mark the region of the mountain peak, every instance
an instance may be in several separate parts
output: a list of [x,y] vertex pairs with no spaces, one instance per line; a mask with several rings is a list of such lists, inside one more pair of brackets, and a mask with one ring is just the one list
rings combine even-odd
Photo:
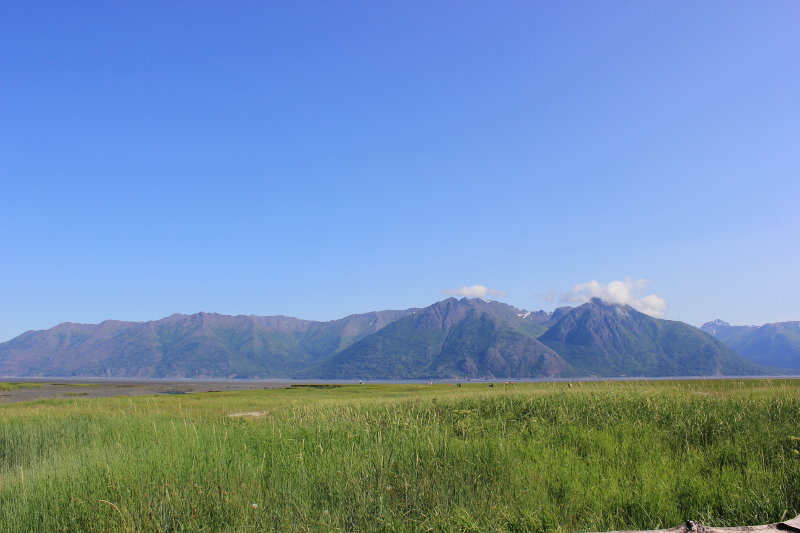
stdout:
[[586,303],[574,309],[578,311],[604,315],[608,314],[612,314],[619,317],[627,318],[641,314],[628,304],[612,303],[597,297],[593,297]]
[[717,338],[735,351],[758,363],[783,368],[800,369],[800,322],[769,323],[760,326],[750,325],[733,326],[721,320],[715,320],[702,325],[702,330]]
[[720,319],[716,319],[714,320],[706,323],[701,326],[701,329],[704,329],[716,327],[727,327],[731,324],[727,322]]
[[568,306],[563,306],[555,309],[550,315],[550,319],[551,323],[555,323],[566,315],[575,308]]
[[586,304],[597,306],[608,309],[633,309],[630,305],[626,304],[611,302],[605,300],[599,297],[592,297]]
[[594,297],[588,302],[572,310],[542,335],[539,340],[561,355],[569,364],[593,375],[620,376],[736,375],[762,373],[764,369],[740,357],[711,336],[691,326],[678,322],[658,319],[637,311],[628,305],[609,303]]
[[448,298],[394,322],[376,333],[348,347],[312,370],[315,375],[340,379],[356,376],[371,378],[391,376],[402,378],[489,378],[555,376],[571,370],[561,357],[536,339],[544,328],[521,318],[518,309],[505,303],[477,298]]

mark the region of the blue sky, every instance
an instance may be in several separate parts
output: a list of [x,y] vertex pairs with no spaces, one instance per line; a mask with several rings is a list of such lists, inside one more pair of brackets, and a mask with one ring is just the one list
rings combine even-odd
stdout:
[[697,324],[719,317],[738,324],[800,319],[800,208],[800,5],[796,2],[631,2],[349,2],[166,1],[148,2],[4,2],[0,15],[0,340],[65,321],[145,320],[204,310],[230,314],[282,314],[326,320],[361,311],[429,305],[456,287],[482,285],[502,293],[493,297],[527,309],[554,308],[580,283],[647,279],[638,296],[656,294],[667,303],[665,317]]

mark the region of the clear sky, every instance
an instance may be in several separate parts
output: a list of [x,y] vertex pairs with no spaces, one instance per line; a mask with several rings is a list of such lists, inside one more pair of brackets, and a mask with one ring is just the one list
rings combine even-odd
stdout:
[[667,302],[665,317],[697,324],[719,317],[739,325],[800,318],[800,3],[793,1],[518,1],[157,1],[5,1],[0,8],[0,340],[67,321],[150,320],[174,313],[279,314],[325,320],[370,310],[428,305],[461,286],[483,285],[493,290],[488,296],[528,309],[553,309],[579,284],[642,279],[639,297],[654,293]]

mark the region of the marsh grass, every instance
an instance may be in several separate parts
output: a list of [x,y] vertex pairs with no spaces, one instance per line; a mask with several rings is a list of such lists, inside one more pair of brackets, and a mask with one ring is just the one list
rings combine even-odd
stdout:
[[14,383],[0,382],[0,391],[5,390],[11,390],[23,388],[36,388],[41,386],[40,384],[32,383]]
[[[518,384],[507,386],[364,385],[128,398],[51,400],[0,407],[0,532],[60,531],[83,532],[132,531],[189,532],[306,531],[578,531],[668,527],[690,518],[719,526],[773,522],[800,512],[800,420],[800,391],[795,381],[726,381],[577,383]],[[258,417],[227,415],[260,412]]]

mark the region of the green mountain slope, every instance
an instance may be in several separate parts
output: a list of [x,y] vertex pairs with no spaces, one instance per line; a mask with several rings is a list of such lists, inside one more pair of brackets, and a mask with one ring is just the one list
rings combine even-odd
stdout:
[[626,306],[605,303],[597,298],[570,311],[538,339],[557,352],[580,373],[599,376],[696,376],[765,374],[772,371],[749,361],[734,352],[716,339],[696,328],[680,322],[657,319]]
[[524,320],[521,311],[505,304],[477,299],[461,299],[450,298],[414,313],[393,323],[310,369],[306,375],[327,378],[385,378],[402,379],[425,378],[488,378],[556,376],[570,370],[559,355],[534,339],[544,329],[538,324]]
[[0,345],[0,375],[37,376],[194,377],[289,377],[301,369],[377,331],[389,323],[415,310],[385,311],[354,315],[330,322],[315,322],[288,317],[230,316],[207,313],[188,315],[177,314],[160,320],[142,323],[109,321],[96,325],[64,323],[45,331],[31,331]]

